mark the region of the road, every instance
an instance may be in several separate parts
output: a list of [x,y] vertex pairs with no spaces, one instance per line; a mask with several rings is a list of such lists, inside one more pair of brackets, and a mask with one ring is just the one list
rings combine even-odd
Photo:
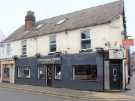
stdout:
[[94,99],[89,99],[85,100],[76,98],[68,98],[56,96],[53,95],[52,97],[52,95],[38,94],[30,92],[20,91],[12,89],[6,88],[0,88],[0,101],[135,101],[135,100],[131,100],[127,99],[126,100],[120,99],[98,99],[100,98]]
[[[16,90],[11,89],[7,88],[9,89],[4,88],[0,88],[0,101],[92,101],[96,101],[96,99],[94,100],[93,99],[89,100],[84,100],[80,99],[80,100],[79,99],[71,98],[67,98],[55,96],[46,95],[40,94],[36,94],[29,92],[18,91]],[[100,101],[106,101],[102,99],[101,99]]]
[[[97,97],[93,99],[84,99],[86,100],[82,99],[74,98],[59,96],[51,95],[36,93],[32,92],[28,92],[24,90],[25,91],[21,90],[17,90],[8,88],[0,88],[0,101],[135,101],[135,72],[132,78],[130,88],[132,89],[130,90],[113,95],[115,94],[113,94],[109,95],[111,94],[108,95],[108,93],[106,94],[107,93],[103,94],[105,93],[102,94],[102,93],[99,95],[100,97],[101,98]],[[121,94],[127,96],[132,96],[128,98],[130,99],[121,99],[124,97],[117,99],[105,98],[107,97],[111,96],[109,97],[120,96],[117,94]],[[98,96],[98,93],[95,94]]]

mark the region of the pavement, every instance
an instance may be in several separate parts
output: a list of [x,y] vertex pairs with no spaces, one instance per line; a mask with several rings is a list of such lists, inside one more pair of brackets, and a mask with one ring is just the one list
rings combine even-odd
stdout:
[[[102,100],[106,101],[104,100],[111,101],[135,101],[135,99],[134,95],[130,95],[130,93],[122,92],[100,92],[88,91],[72,90],[73,89],[60,88],[44,87],[35,86],[29,85],[24,85],[12,84],[4,83],[0,83],[0,88],[11,89],[16,90],[20,92],[31,93],[29,94],[38,95],[46,95],[59,97],[66,98],[66,99],[69,98],[73,98],[81,100],[88,100],[93,99],[93,101],[98,100]],[[135,92],[134,93],[135,95]]]
[[134,72],[132,77],[131,78],[130,86],[129,84],[127,87],[129,90],[128,90],[124,92],[121,92],[126,95],[135,96],[135,72]]

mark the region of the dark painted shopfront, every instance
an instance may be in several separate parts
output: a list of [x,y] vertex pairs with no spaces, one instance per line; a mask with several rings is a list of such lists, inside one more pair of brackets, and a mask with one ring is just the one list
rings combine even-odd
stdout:
[[55,56],[51,56],[36,58],[21,58],[16,60],[16,72],[15,82],[21,84],[27,84],[45,86],[59,87],[68,88],[78,89],[87,90],[103,90],[103,55],[100,53],[83,53],[81,54],[67,55]]
[[[43,86],[47,86],[64,88],[68,88],[84,90],[90,90],[103,91],[104,89],[104,60],[103,53],[97,52],[93,53],[84,53],[69,55],[71,54],[66,55],[54,56],[56,55],[43,57],[37,58],[21,58],[16,60],[16,71],[15,83],[22,84],[26,84]],[[117,71],[112,71],[116,74]]]

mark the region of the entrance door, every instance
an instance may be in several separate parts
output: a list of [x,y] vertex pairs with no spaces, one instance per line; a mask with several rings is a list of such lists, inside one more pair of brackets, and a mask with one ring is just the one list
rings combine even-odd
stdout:
[[55,71],[54,70],[54,65],[47,65],[47,86],[52,86],[53,85],[54,75]]
[[121,62],[120,61],[117,63],[110,63],[110,88],[116,90],[117,90],[121,89],[121,85],[122,79],[121,80],[122,76],[122,71],[121,73],[122,69],[121,71],[122,65],[121,67]]
[[10,82],[10,69],[8,68],[4,68],[3,73],[3,82]]

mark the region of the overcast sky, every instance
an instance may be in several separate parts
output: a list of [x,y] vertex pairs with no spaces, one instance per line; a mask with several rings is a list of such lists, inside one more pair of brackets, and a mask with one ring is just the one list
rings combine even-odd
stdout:
[[[27,11],[30,10],[34,11],[36,16],[36,20],[39,20],[55,16],[62,14],[68,13],[71,12],[82,9],[91,7],[106,3],[112,2],[117,0],[0,0],[0,33],[2,33],[6,36],[7,36],[13,32],[15,30],[21,25],[24,24],[24,18],[26,14]],[[135,14],[133,11],[135,8],[134,3],[135,5],[135,0],[125,0],[126,15],[127,25],[128,34],[133,36],[135,39]],[[135,50],[134,46],[133,48],[132,46],[132,50]]]

